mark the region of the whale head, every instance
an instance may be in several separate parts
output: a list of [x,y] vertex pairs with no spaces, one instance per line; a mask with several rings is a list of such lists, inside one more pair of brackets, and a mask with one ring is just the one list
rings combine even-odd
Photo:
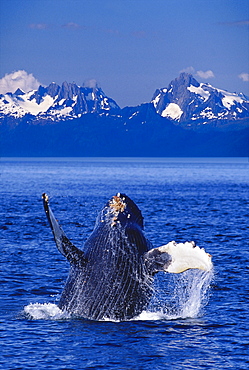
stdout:
[[126,252],[127,256],[135,254],[142,255],[147,252],[151,245],[144,235],[143,230],[143,218],[141,212],[135,203],[125,194],[117,193],[116,195],[112,196],[100,212],[97,218],[93,232],[93,233],[85,243],[85,249],[87,254],[94,248],[99,250],[100,248],[114,254]]
[[118,193],[112,197],[107,203],[100,213],[100,218],[99,216],[98,222],[106,223],[113,228],[119,225],[123,227],[129,224],[135,224],[143,230],[143,218],[141,212],[135,203],[125,194]]

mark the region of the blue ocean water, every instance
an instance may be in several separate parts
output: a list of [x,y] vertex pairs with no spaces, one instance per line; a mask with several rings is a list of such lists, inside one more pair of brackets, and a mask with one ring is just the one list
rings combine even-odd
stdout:
[[[66,370],[91,369],[247,369],[249,365],[249,277],[249,206],[249,164],[247,159],[94,159],[40,158],[10,159],[1,160],[1,215],[0,228],[1,240],[0,269],[1,294],[0,317],[0,369],[40,369]],[[111,196],[118,192],[124,192],[134,200],[141,210],[144,217],[146,235],[156,247],[173,240],[180,242],[193,240],[213,256],[214,275],[207,278],[194,270],[178,275],[159,273],[155,282],[157,294],[152,303],[151,309],[141,314],[139,318],[125,322],[91,321],[63,316],[56,304],[67,276],[68,264],[64,258],[57,250],[43,210],[41,193],[48,192],[53,211],[74,244],[81,247],[93,228],[97,213]]]

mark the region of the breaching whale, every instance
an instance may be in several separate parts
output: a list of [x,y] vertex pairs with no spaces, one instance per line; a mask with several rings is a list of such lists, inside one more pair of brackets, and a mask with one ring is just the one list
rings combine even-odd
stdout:
[[141,212],[134,202],[127,195],[119,193],[111,198],[98,215],[94,229],[86,242],[83,250],[79,249],[72,244],[55,218],[49,204],[48,196],[44,193],[42,197],[45,211],[58,249],[67,259],[70,263],[70,272],[59,302],[59,308],[76,316],[94,320],[100,320],[107,319],[120,321],[130,319],[140,314],[148,305],[153,292],[153,275],[159,271],[178,273],[191,268],[195,268],[207,271],[212,269],[211,256],[192,242],[181,244],[173,242],[154,249],[151,244],[146,238],[143,232],[143,218]]

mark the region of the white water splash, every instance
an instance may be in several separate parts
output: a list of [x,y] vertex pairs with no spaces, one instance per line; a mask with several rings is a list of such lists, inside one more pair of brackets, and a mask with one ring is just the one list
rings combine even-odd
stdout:
[[213,278],[213,270],[206,272],[198,270],[188,270],[180,274],[165,274],[161,275],[161,281],[158,282],[155,288],[155,294],[150,306],[149,305],[149,310],[143,312],[135,319],[142,320],[169,320],[191,318],[195,318],[201,315],[204,307],[208,302],[210,284]]
[[[208,292],[213,276],[213,271],[205,272],[198,270],[189,270],[179,274],[165,274],[161,275],[161,285],[156,286],[155,291],[155,295],[148,309],[144,311],[139,315],[131,320],[148,321],[184,319],[189,318],[196,318],[201,314],[202,308],[208,303]],[[42,319],[49,320],[60,320],[72,318],[72,315],[60,309],[57,305],[50,303],[35,303],[24,306],[24,311],[29,319],[38,320]],[[100,321],[115,321],[108,319],[104,319]]]
[[179,276],[176,282],[174,292],[175,295],[178,299],[178,315],[182,318],[194,318],[198,316],[201,312],[202,308],[207,304],[208,300],[208,292],[211,282],[213,278],[213,272],[203,272],[199,270],[189,270]]
[[[131,319],[130,321],[146,321],[169,320],[196,318],[200,316],[203,308],[208,302],[210,284],[214,275],[213,270],[206,272],[196,269],[188,270],[180,274],[168,274],[162,273],[161,286],[158,285],[155,289],[155,295],[148,309],[143,311],[137,316]],[[115,321],[110,319],[105,319],[102,321]],[[166,281],[169,284],[165,284]]]
[[46,303],[42,304],[38,303],[33,303],[35,304],[30,304],[24,307],[24,311],[27,315],[29,319],[38,320],[42,319],[49,320],[54,320],[67,319],[71,317],[69,314],[61,310],[60,309],[57,305],[50,303]]

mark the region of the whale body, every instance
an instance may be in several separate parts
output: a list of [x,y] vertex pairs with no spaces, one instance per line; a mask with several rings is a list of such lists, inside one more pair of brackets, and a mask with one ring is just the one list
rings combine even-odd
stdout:
[[72,244],[55,218],[49,204],[48,197],[44,192],[43,197],[44,207],[58,250],[66,257],[70,264],[69,275],[59,302],[59,308],[68,312],[75,316],[93,320],[101,320],[106,319],[122,321],[133,318],[141,313],[148,305],[153,292],[153,275],[159,271],[178,273],[193,268],[208,270],[212,268],[211,256],[193,243],[177,244],[173,242],[155,249],[143,233],[143,218],[141,212],[134,202],[127,195],[118,193],[109,200],[98,215],[94,229],[85,244],[83,250],[79,249]]

